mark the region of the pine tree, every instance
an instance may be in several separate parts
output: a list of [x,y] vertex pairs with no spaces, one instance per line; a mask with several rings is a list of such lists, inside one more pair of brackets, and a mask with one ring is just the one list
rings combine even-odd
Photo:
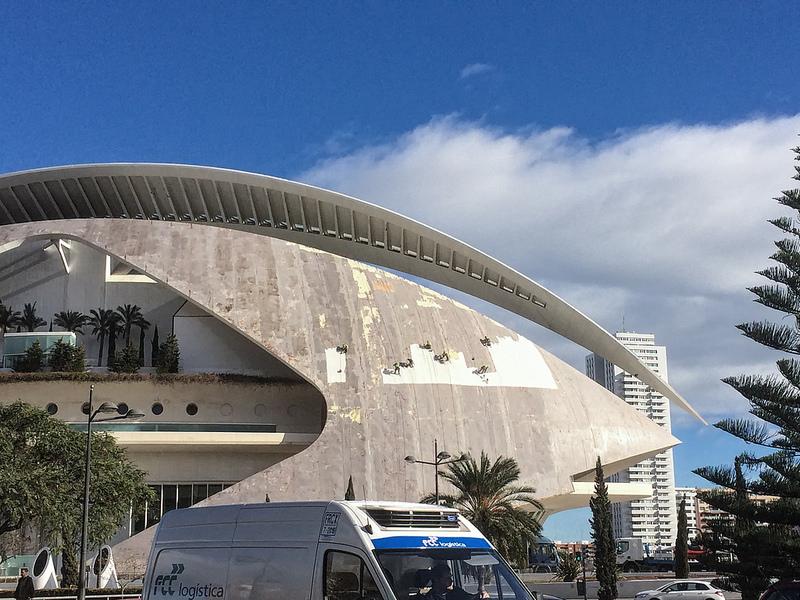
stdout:
[[60,339],[50,348],[49,354],[48,363],[52,371],[63,372],[80,372],[85,371],[85,353],[83,348],[71,345]]
[[[707,503],[732,515],[732,520],[722,520],[712,525],[711,535],[707,536],[716,549],[731,552],[735,558],[734,562],[715,565],[723,577],[722,584],[741,591],[743,600],[755,599],[771,578],[783,578],[800,572],[800,417],[800,360],[786,356],[777,361],[778,374],[731,376],[723,380],[749,401],[751,414],[755,419],[724,419],[714,425],[761,450],[736,456],[733,467],[704,467],[694,472],[720,487],[698,495]],[[755,301],[784,315],[780,323],[752,322],[736,326],[745,336],[765,346],[796,356],[800,352],[800,189],[782,191],[777,201],[797,212],[792,216],[783,216],[769,221],[788,236],[776,242],[777,251],[770,258],[777,264],[758,272],[771,283],[748,288],[756,297]],[[753,494],[778,497],[775,501],[761,502],[752,498]],[[800,147],[793,149],[795,160],[800,161]],[[800,167],[795,166],[794,180],[800,180]]]
[[179,368],[180,352],[177,339],[174,334],[170,334],[164,343],[160,345],[158,353],[158,361],[156,366],[158,374],[171,373],[179,373]]
[[598,600],[615,600],[618,594],[617,584],[616,546],[613,534],[611,503],[609,499],[600,457],[597,457],[595,473],[595,494],[590,501],[592,516],[590,522],[595,550],[595,559],[594,566],[599,587],[598,592]]
[[19,360],[15,367],[15,371],[22,372],[36,372],[41,370],[44,365],[45,359],[44,352],[41,347],[40,343],[37,339],[33,344],[26,349],[24,355]]
[[676,578],[685,579],[689,577],[688,548],[688,527],[686,509],[686,499],[682,498],[678,511],[677,534],[674,557],[675,573]]
[[130,344],[128,344],[121,351],[116,354],[115,358],[109,366],[109,368],[112,372],[123,373],[136,373],[140,367],[138,352],[139,351]]

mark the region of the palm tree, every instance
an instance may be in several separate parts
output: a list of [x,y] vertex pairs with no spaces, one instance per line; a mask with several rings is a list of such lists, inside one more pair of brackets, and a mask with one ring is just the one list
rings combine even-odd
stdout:
[[[462,455],[461,459],[447,465],[447,470],[438,473],[456,489],[456,495],[440,495],[440,501],[447,506],[458,508],[462,514],[474,524],[502,555],[514,564],[527,565],[527,550],[529,542],[541,533],[540,519],[544,508],[533,495],[536,491],[533,487],[516,485],[520,475],[520,470],[516,459],[500,456],[492,464],[487,455],[482,451],[479,465],[470,454]],[[435,503],[435,496],[430,493],[421,500],[425,503]]]
[[92,327],[92,334],[99,340],[98,366],[102,366],[102,359],[105,340],[107,336],[116,335],[117,325],[119,321],[119,316],[114,310],[101,308],[90,310],[91,316],[88,321],[88,325]]
[[9,328],[15,327],[18,323],[21,315],[19,311],[14,311],[11,305],[7,306],[0,302],[0,328],[3,334],[5,334]]
[[138,325],[138,321],[143,320],[141,309],[138,305],[125,304],[125,305],[117,307],[116,311],[120,318],[120,323],[122,330],[125,343],[126,346],[130,344],[131,327]]
[[114,312],[112,318],[112,322],[109,327],[108,336],[107,365],[109,368],[113,367],[113,364],[116,359],[116,340],[122,330],[120,315],[116,312]]
[[145,341],[145,333],[151,324],[142,316],[134,323],[140,330],[138,354],[139,358],[139,362],[140,366],[144,366],[144,359],[145,351],[144,347]]
[[36,302],[31,303],[26,303],[24,306],[22,316],[20,320],[21,324],[26,327],[29,332],[33,332],[39,327],[47,325],[47,322],[36,314]]
[[86,326],[89,321],[89,317],[83,313],[78,311],[61,311],[54,314],[54,318],[53,323],[57,326],[67,331],[75,333],[83,334],[83,327]]

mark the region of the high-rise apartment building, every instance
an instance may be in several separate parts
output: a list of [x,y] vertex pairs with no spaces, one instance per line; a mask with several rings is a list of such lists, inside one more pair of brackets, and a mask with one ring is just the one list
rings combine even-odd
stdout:
[[[652,555],[660,557],[671,557],[677,530],[673,457],[670,449],[612,476],[611,481],[627,483],[648,483],[653,491],[651,498],[613,504],[614,537],[640,537]],[[586,373],[593,379],[622,398],[629,404],[661,426],[671,431],[670,410],[668,400],[632,375],[623,371],[596,354],[586,356]],[[655,344],[655,335],[630,332],[618,332],[614,335],[649,368],[664,380],[668,380],[666,348]]]
[[697,488],[691,487],[675,487],[676,510],[678,511],[682,500],[685,500],[685,507],[687,519],[687,526],[690,539],[695,536],[699,528],[698,521],[698,506],[700,501],[697,495]]

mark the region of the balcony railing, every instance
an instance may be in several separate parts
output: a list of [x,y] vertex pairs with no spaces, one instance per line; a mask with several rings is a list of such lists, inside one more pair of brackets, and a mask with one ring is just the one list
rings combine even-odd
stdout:
[[[273,433],[277,432],[276,424],[254,423],[218,423],[154,422],[129,423],[117,422],[92,424],[92,429],[96,431],[119,432],[180,432],[184,433],[195,432],[211,432],[218,433],[222,432],[251,433]],[[86,431],[86,423],[69,423],[71,427],[80,431]]]

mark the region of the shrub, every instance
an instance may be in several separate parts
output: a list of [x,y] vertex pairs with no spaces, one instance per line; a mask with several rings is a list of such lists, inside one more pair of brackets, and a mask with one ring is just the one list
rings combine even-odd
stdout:
[[117,352],[112,363],[109,367],[112,372],[119,373],[136,373],[140,367],[138,350],[128,343],[121,352]]
[[85,353],[84,348],[71,345],[66,343],[59,339],[53,346],[50,351],[48,363],[51,369],[58,372],[80,372],[85,371]]
[[33,372],[40,371],[44,364],[44,353],[38,340],[36,340],[31,346],[27,348],[24,355],[17,364],[15,370],[21,372]]
[[557,578],[561,579],[562,581],[569,582],[575,581],[579,575],[580,567],[575,555],[572,553],[561,551],[559,554],[559,561],[556,573]]
[[156,366],[158,374],[171,373],[178,373],[179,369],[180,351],[177,339],[174,334],[170,334],[167,338],[165,342],[160,345],[158,353],[158,358]]

